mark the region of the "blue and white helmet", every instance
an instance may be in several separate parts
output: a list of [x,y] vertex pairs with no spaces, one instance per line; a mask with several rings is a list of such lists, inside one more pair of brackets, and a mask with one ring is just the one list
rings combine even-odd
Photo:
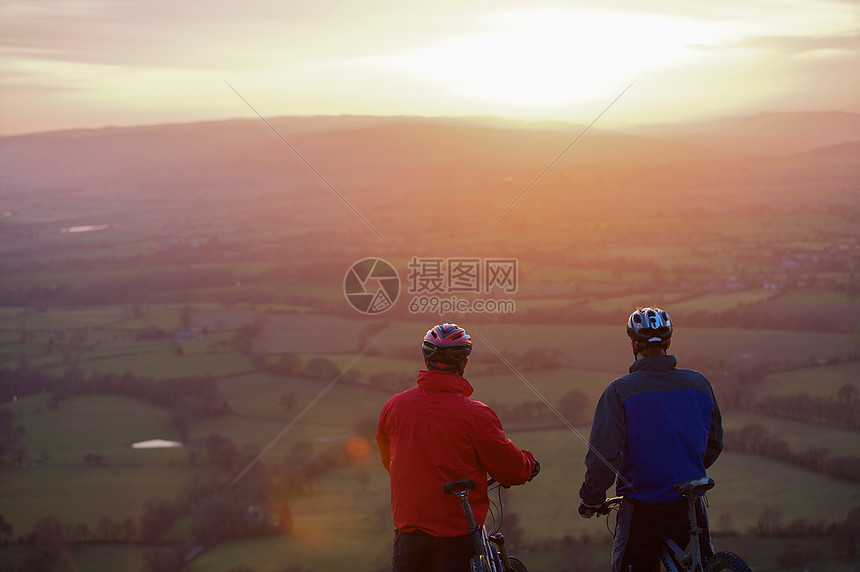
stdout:
[[639,308],[630,315],[627,326],[627,332],[629,337],[636,342],[640,344],[657,343],[666,343],[671,337],[673,333],[673,325],[670,317],[665,311],[659,308],[645,307],[647,308]]

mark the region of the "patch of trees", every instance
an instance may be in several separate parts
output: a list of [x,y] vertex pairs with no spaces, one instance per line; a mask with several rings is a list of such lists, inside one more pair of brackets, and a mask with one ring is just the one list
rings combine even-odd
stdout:
[[16,545],[28,547],[28,553],[18,570],[22,572],[48,572],[54,568],[68,544],[83,542],[133,542],[136,528],[132,519],[126,518],[120,524],[106,517],[101,518],[94,531],[86,524],[73,524],[65,522],[54,516],[40,518],[29,535],[17,537]]
[[106,462],[106,460],[102,454],[87,453],[83,458],[85,463],[90,466],[103,466]]
[[253,353],[253,344],[255,339],[262,330],[265,324],[265,319],[258,314],[252,322],[240,328],[233,333],[232,340],[233,345],[244,355],[249,356]]
[[[788,371],[802,367],[808,367],[820,365],[814,357],[810,356],[802,361],[795,362],[770,360],[764,360],[738,366],[720,358],[714,358],[700,354],[679,360],[679,367],[686,367],[700,371],[711,381],[720,407],[726,410],[736,408],[744,409],[749,407],[750,402],[748,388],[762,381],[767,375]],[[828,361],[827,365],[839,364],[839,359],[834,358]]]
[[[493,408],[504,423],[513,422],[535,422],[542,427],[549,427],[562,426],[564,423],[548,405],[542,401],[525,401],[514,405],[500,404],[493,404]],[[591,418],[591,412],[587,410],[588,398],[585,394],[576,390],[571,390],[561,396],[558,403],[554,406],[557,412],[569,423],[578,425],[589,422]]]
[[749,424],[740,429],[729,429],[724,432],[724,445],[727,450],[750,453],[796,465],[834,477],[853,482],[860,482],[860,456],[853,455],[841,456],[831,456],[829,449],[825,447],[812,447],[800,452],[794,452],[786,441],[767,433],[763,426],[757,424]]
[[[839,557],[853,558],[857,556],[857,548],[860,543],[860,507],[853,509],[846,517],[844,521],[827,525],[821,522],[811,522],[804,519],[795,519],[787,524],[783,523],[783,514],[781,508],[772,506],[764,509],[759,517],[757,526],[750,529],[749,533],[754,536],[769,538],[798,538],[830,537],[832,541],[832,550],[828,554],[830,558]],[[822,555],[819,547],[802,547],[800,542],[790,542],[777,556],[777,562],[782,569],[797,568],[820,559]]]
[[[22,440],[25,430],[24,426],[18,423],[13,411],[7,408],[0,408],[0,466],[4,466],[7,462],[17,464],[22,464],[26,453],[26,447]],[[2,527],[0,527],[0,532],[2,532]]]
[[[830,556],[853,558],[857,556],[860,545],[860,507],[853,508],[847,515],[844,521],[828,524],[817,522],[811,522],[804,519],[796,519],[786,524],[783,519],[783,513],[781,508],[772,506],[764,509],[759,517],[757,525],[749,530],[750,535],[761,537],[797,538],[820,537],[826,536],[832,539],[835,553]],[[800,566],[807,562],[817,559],[819,554],[801,551],[796,544],[789,545],[779,557],[781,565],[786,568]]]
[[229,404],[219,393],[215,379],[207,376],[195,376],[165,380],[158,380],[147,378],[140,378],[128,373],[121,375],[95,372],[86,377],[76,370],[68,373],[58,380],[57,386],[49,404],[58,404],[62,399],[81,394],[98,393],[122,395],[142,399],[154,405],[174,410],[170,420],[184,439],[189,425],[192,421],[224,415],[230,412]]
[[130,373],[121,374],[94,372],[88,375],[77,369],[70,369],[59,377],[50,376],[24,365],[13,369],[0,369],[0,400],[4,401],[39,393],[52,393],[52,405],[56,405],[63,399],[75,395],[91,393],[101,393],[122,395],[139,398],[158,406],[183,409],[205,416],[216,416],[230,412],[228,405],[219,393],[214,378],[206,376],[192,376],[165,380],[138,377]]
[[[51,393],[47,406],[52,409],[58,408],[63,400],[77,395],[101,393],[139,398],[154,405],[172,410],[171,423],[179,432],[183,441],[187,436],[187,430],[192,421],[220,416],[230,413],[229,404],[220,394],[214,378],[203,376],[194,376],[174,379],[160,380],[138,377],[128,373],[122,375],[96,372],[86,375],[75,368],[58,377],[51,377],[29,367],[22,366],[15,369],[0,369],[0,400],[7,401],[19,397],[40,393]],[[0,463],[18,458],[17,463],[22,462],[26,450],[21,442],[23,426],[16,424],[8,409],[0,407]]]
[[813,397],[806,393],[776,396],[770,395],[765,396],[755,405],[754,410],[758,413],[774,417],[791,419],[798,421],[817,423],[855,431],[860,430],[860,401],[857,397],[858,392],[854,384],[846,384],[839,389],[835,399],[819,396]]
[[[320,356],[311,358],[305,362],[294,354],[288,353],[282,355],[271,363],[261,356],[257,356],[255,363],[259,368],[277,375],[300,377],[321,381],[329,382],[341,375],[342,369],[333,360]],[[360,373],[351,369],[341,376],[339,382],[346,383],[359,383],[363,377]]]
[[60,385],[59,378],[47,375],[26,365],[20,365],[13,369],[0,368],[0,401],[7,402],[17,398],[37,393],[52,392]]
[[171,268],[157,267],[145,272],[130,272],[127,277],[103,276],[77,283],[36,284],[26,288],[15,289],[8,287],[0,288],[0,305],[19,306],[31,306],[36,305],[55,306],[96,305],[102,304],[123,303],[151,299],[153,293],[231,286],[235,284],[234,274],[231,270],[216,268]]
[[[505,351],[501,356],[488,349],[481,354],[480,359],[470,361],[468,369],[471,375],[490,375],[500,373],[510,373],[512,367],[518,371],[532,371],[559,368],[568,364],[563,352],[559,348],[531,347],[519,352],[513,351]],[[420,342],[414,344],[373,348],[367,353],[377,356],[410,360],[414,360],[416,367],[416,371],[424,367],[420,350]]]

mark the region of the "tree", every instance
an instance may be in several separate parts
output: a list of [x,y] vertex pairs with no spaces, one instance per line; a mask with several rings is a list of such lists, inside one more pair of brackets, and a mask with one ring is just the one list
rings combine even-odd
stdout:
[[288,353],[281,356],[271,367],[272,371],[281,375],[291,375],[298,372],[301,365],[301,360],[294,354]]
[[262,526],[262,520],[247,517],[248,506],[240,501],[217,496],[205,500],[195,507],[191,514],[190,532],[195,542],[206,546],[210,546],[230,539],[243,537],[259,531]]
[[569,422],[577,424],[585,421],[585,410],[587,403],[587,396],[581,392],[576,390],[572,390],[561,396],[559,403],[559,411]]
[[182,309],[180,314],[180,318],[181,326],[184,331],[189,331],[192,326],[194,310],[190,305],[185,305]]
[[308,362],[307,367],[307,374],[311,377],[317,379],[329,381],[335,378],[340,372],[340,370],[334,362],[326,358],[320,357],[315,357]]
[[203,440],[203,445],[206,451],[207,460],[210,466],[219,468],[225,471],[233,471],[241,460],[241,454],[238,448],[233,441],[216,433],[212,433]]
[[9,537],[13,536],[13,525],[5,520],[5,517],[0,513],[0,536]]
[[121,523],[122,531],[122,538],[125,543],[131,543],[134,539],[137,529],[137,528],[134,522],[130,517],[126,517]]
[[149,543],[153,543],[159,541],[173,525],[176,520],[183,512],[183,507],[177,503],[164,500],[149,501],[146,505],[146,511],[141,520],[141,537],[144,542]]
[[105,516],[100,519],[97,525],[97,531],[99,538],[107,542],[118,540],[120,539],[120,525],[108,517]]
[[290,391],[282,394],[279,400],[280,403],[285,409],[288,413],[292,412],[294,409],[296,404],[297,396],[295,391]]
[[843,523],[838,524],[833,532],[832,536],[835,547],[840,554],[844,554],[851,559],[857,557],[857,549],[860,544],[860,507],[856,507],[849,512]]
[[856,399],[857,391],[856,387],[852,384],[849,383],[844,385],[838,390],[837,395],[840,399],[844,399],[849,404],[852,400]]
[[769,506],[765,508],[759,517],[758,522],[757,531],[760,536],[772,536],[779,532],[782,521],[782,510],[778,507]]

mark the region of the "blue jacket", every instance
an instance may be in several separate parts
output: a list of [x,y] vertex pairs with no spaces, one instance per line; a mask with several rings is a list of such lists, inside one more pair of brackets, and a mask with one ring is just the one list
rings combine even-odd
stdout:
[[597,504],[605,498],[607,489],[617,480],[616,491],[618,495],[652,504],[663,504],[677,501],[681,498],[673,488],[674,483],[705,477],[706,469],[716,460],[722,449],[721,415],[710,383],[704,375],[693,370],[676,368],[677,360],[672,354],[640,359],[631,365],[629,374],[613,381],[606,389],[599,400],[593,421],[588,452],[585,461],[587,472],[579,495],[587,504]]

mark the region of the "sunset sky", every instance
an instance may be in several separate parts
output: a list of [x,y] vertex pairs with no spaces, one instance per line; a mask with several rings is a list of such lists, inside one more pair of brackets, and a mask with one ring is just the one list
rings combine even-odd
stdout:
[[704,119],[765,111],[838,110],[860,112],[860,7],[857,1],[801,0],[642,1],[638,0],[521,1],[445,0],[414,2],[399,0],[249,0],[1,0],[0,5],[0,135],[59,129],[183,122],[255,115],[225,83],[225,79],[264,116],[328,114],[419,115],[441,116],[485,115],[589,123],[634,79],[635,83],[599,122],[602,127]]

